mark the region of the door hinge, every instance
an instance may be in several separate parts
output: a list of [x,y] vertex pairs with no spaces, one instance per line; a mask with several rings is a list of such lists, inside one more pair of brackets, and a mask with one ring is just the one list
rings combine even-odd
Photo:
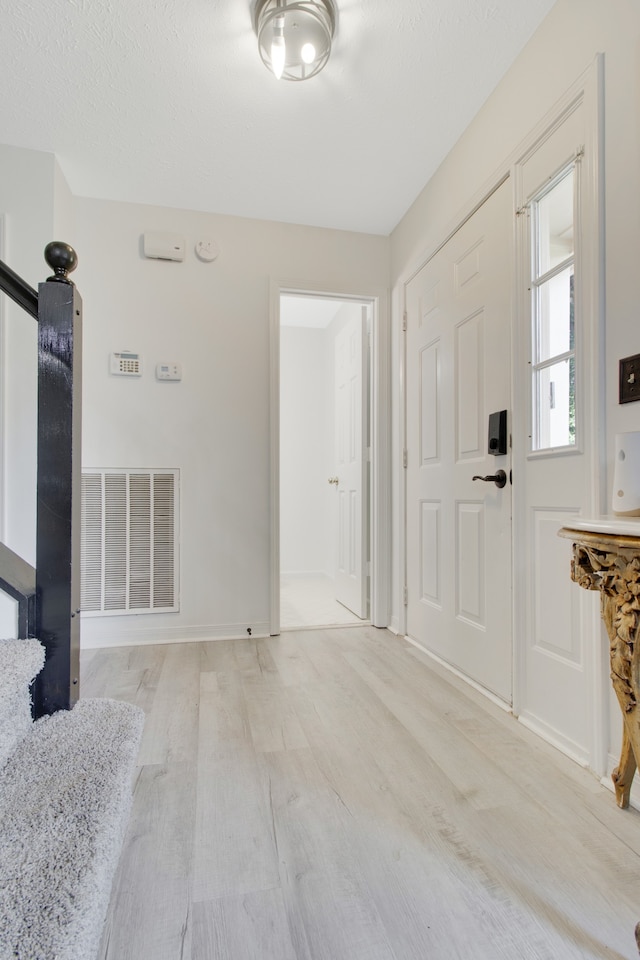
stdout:
[[403,588],[403,605],[406,606],[408,605],[408,589],[406,585]]
[[407,468],[408,464],[408,452],[407,448],[404,448],[402,458],[403,468]]
[[405,332],[407,331],[407,313],[406,310],[403,314],[402,325],[402,331]]

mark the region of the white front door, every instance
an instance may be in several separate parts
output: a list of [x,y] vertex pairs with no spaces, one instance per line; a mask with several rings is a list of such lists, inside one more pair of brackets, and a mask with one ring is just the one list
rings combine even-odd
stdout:
[[[512,222],[511,188],[509,181],[503,183],[406,286],[407,334],[406,342],[407,452],[407,635],[508,703],[512,695],[511,524],[510,448],[500,457],[488,454],[488,415],[510,408],[510,282]],[[504,470],[508,481],[501,489],[493,481],[473,480]]]
[[367,560],[366,541],[368,506],[366,475],[367,467],[367,432],[365,428],[367,393],[366,307],[363,306],[335,336],[335,427],[337,495],[337,557],[335,587],[336,599],[363,620],[367,616]]
[[597,72],[592,68],[584,89],[567,95],[565,110],[545,121],[515,169],[517,220],[519,322],[515,377],[519,444],[515,453],[519,508],[514,519],[520,559],[515,587],[518,646],[518,685],[515,709],[521,721],[582,763],[604,773],[603,709],[606,647],[601,644],[597,595],[580,589],[570,581],[571,544],[556,534],[575,517],[599,515],[602,505],[598,502],[599,400],[604,390],[597,358],[599,332],[597,190],[598,126],[595,112]]

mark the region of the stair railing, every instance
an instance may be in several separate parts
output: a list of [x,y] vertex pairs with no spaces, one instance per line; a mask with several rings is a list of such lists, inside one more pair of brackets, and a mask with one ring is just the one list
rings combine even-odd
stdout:
[[45,249],[45,260],[54,272],[36,291],[0,260],[0,289],[38,321],[37,505],[35,570],[5,546],[0,544],[0,587],[17,601],[20,636],[35,636],[45,646],[45,666],[33,684],[34,717],[72,707],[79,695],[80,609],[80,529],[82,300],[68,274],[78,265],[75,251],[67,244],[52,241]]

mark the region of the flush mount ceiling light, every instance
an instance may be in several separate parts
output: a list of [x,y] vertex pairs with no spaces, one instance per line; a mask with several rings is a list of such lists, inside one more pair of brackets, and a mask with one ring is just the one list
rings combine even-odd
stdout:
[[328,61],[336,24],[336,8],[333,0],[256,0],[254,19],[260,55],[266,66],[279,78],[298,81],[308,79],[319,73]]

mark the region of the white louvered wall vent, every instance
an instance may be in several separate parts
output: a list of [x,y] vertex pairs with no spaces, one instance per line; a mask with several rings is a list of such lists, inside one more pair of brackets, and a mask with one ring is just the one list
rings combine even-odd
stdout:
[[179,609],[178,580],[178,519],[179,470],[108,470],[82,472],[81,565],[81,610],[89,614],[119,614],[171,612]]

